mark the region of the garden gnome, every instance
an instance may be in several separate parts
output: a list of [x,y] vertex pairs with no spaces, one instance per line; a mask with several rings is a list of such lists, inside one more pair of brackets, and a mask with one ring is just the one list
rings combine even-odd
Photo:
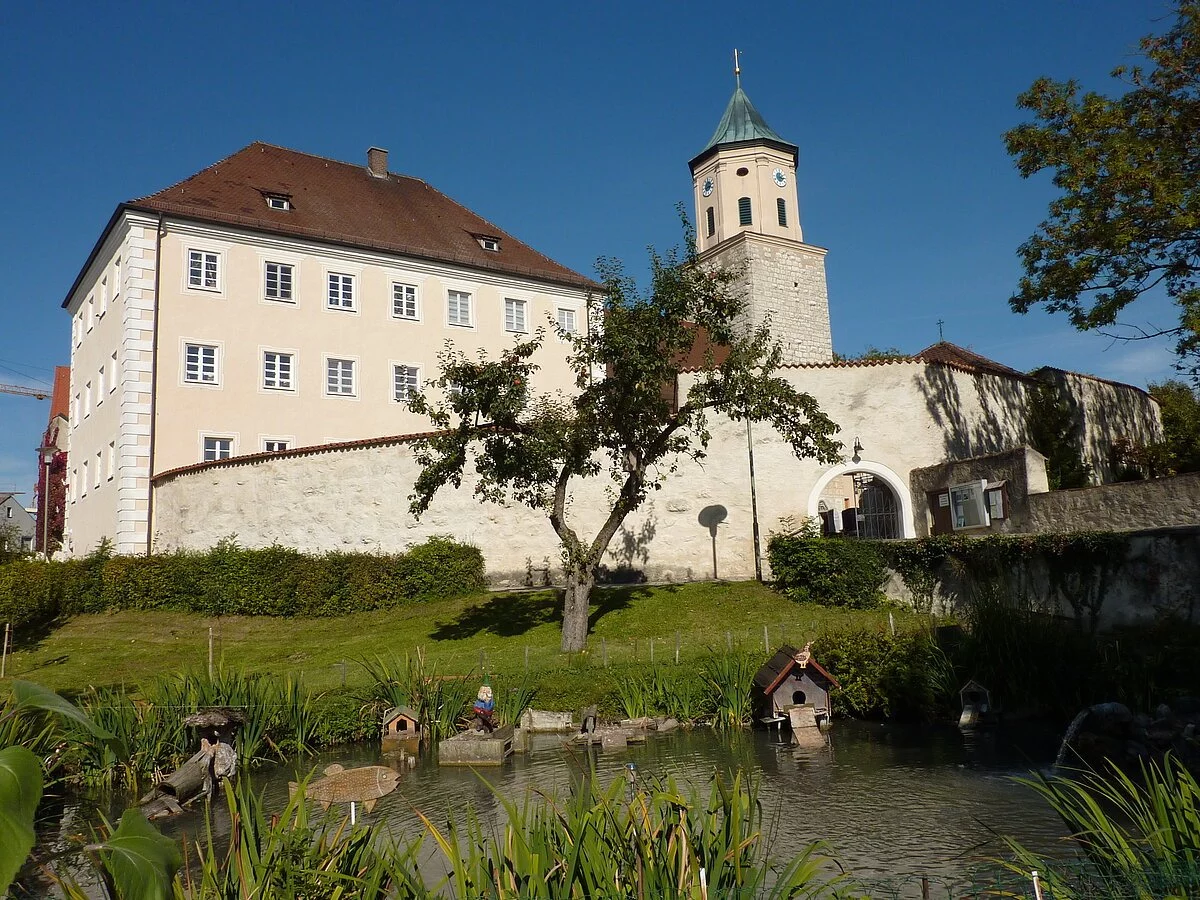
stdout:
[[485,676],[483,685],[479,689],[473,709],[474,717],[473,730],[489,733],[496,727],[493,721],[494,701],[493,691],[489,679]]

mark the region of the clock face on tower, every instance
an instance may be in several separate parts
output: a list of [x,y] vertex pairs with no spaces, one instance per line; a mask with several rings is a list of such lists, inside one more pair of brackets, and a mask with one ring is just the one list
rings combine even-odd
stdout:
[[776,168],[773,173],[772,177],[777,186],[782,187],[786,186],[787,182],[787,177],[785,172],[781,168]]
[[702,188],[703,196],[707,197],[710,196],[714,189],[714,180],[710,177],[705,179]]

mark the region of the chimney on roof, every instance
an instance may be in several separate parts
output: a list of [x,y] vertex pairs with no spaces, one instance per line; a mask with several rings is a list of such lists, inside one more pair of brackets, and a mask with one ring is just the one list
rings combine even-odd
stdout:
[[376,147],[370,147],[367,152],[368,164],[368,169],[371,175],[379,178],[383,178],[387,177],[388,171],[388,150]]

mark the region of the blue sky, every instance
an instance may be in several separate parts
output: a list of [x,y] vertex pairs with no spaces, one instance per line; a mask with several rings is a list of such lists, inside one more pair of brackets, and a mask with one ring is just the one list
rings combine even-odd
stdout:
[[[937,339],[937,319],[944,320],[946,338],[1021,369],[1050,364],[1140,384],[1172,375],[1165,344],[1113,345],[1040,311],[1017,317],[1006,304],[1020,274],[1015,249],[1037,226],[1053,193],[1047,177],[1022,182],[1004,151],[1001,134],[1021,119],[1014,97],[1043,73],[1108,91],[1111,67],[1132,60],[1139,36],[1166,28],[1171,6],[1163,0],[1067,0],[724,4],[694,3],[381,4],[241,3],[178,4],[14,3],[0,5],[0,163],[7,176],[0,230],[0,382],[36,384],[69,359],[69,319],[59,304],[117,202],[160,190],[257,139],[356,162],[371,144],[389,148],[391,169],[420,177],[555,259],[590,275],[597,256],[616,256],[641,274],[648,244],[668,248],[681,237],[674,206],[691,198],[687,161],[707,142],[733,89],[731,49],[742,52],[743,86],[773,129],[802,148],[798,183],[805,240],[826,247],[834,349],[851,354],[870,344],[915,352]],[[0,394],[0,489],[32,490],[48,403]],[[1172,322],[1166,303],[1133,311],[1130,322]]]

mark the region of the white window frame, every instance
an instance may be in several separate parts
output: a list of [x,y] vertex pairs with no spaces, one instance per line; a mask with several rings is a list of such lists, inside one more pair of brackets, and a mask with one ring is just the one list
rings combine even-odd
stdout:
[[95,468],[93,490],[99,490],[103,481],[103,450],[97,450],[95,457]]
[[83,418],[90,416],[92,409],[92,384],[89,380],[85,385],[83,393]]
[[559,306],[556,310],[556,323],[561,329],[566,330],[563,321],[564,314],[570,314],[572,328],[566,333],[573,334],[578,334],[579,329],[578,324],[579,317],[578,310],[572,307]]
[[121,292],[121,269],[122,257],[119,255],[115,257],[113,265],[113,288],[112,299],[114,306],[118,303]]
[[[503,307],[503,328],[507,333],[529,334],[529,302],[523,299],[517,298],[505,297]],[[512,317],[512,327],[510,327],[510,307],[514,313]],[[518,323],[516,313],[520,314]]]
[[81,469],[82,477],[79,483],[79,497],[82,498],[87,496],[89,480],[89,460],[84,458]]
[[[181,341],[180,370],[180,376],[181,384],[192,387],[221,388],[222,382],[223,342],[213,342],[197,340],[185,339]],[[213,381],[203,379],[203,354],[200,354],[199,369],[200,378],[192,379],[188,378],[188,355],[190,347],[195,347],[201,350],[213,350]]]
[[103,404],[106,393],[105,386],[106,388],[105,366],[101,365],[98,371],[96,395],[96,404],[97,408]]
[[88,298],[86,302],[86,332],[90,333],[93,329],[95,322],[95,297],[93,293]]
[[[272,393],[295,393],[297,388],[297,353],[292,349],[260,348],[260,387],[265,391]],[[280,384],[272,385],[268,383],[268,355],[276,356],[276,382],[280,381],[278,374],[278,357],[287,357],[289,371],[286,385]]]
[[[188,246],[185,251],[184,283],[188,290],[205,293],[223,293],[224,255],[222,251],[201,246]],[[199,256],[200,268],[200,276],[199,283],[193,282],[193,255]],[[206,284],[210,256],[215,267],[214,283],[210,285]]]
[[988,528],[991,524],[986,497],[987,483],[985,479],[949,486],[951,526],[954,531]]
[[108,276],[104,274],[101,278],[99,289],[100,297],[97,320],[102,319],[106,313],[108,308],[109,299]]
[[482,249],[488,252],[500,253],[500,238],[493,236],[475,236]]
[[110,368],[111,372],[110,379],[110,384],[107,392],[111,393],[115,391],[118,383],[118,356],[117,351],[113,351],[110,356]]
[[[422,383],[422,367],[419,363],[391,360],[391,374],[389,394],[391,401],[395,403],[407,403],[413,389],[420,390]],[[397,385],[398,370],[402,368],[410,370],[415,377],[416,385],[410,385],[404,397],[398,396]]]
[[[237,435],[231,433],[209,432],[201,432],[199,437],[200,457],[201,462],[221,461],[237,455]],[[229,444],[227,456],[220,456],[221,451],[219,447],[214,448],[215,455],[213,459],[206,458],[208,441],[227,441]]]
[[[289,262],[269,259],[264,261],[263,268],[263,299],[269,302],[295,305],[297,301],[296,296],[296,264]],[[286,268],[289,284],[289,293],[287,297],[270,295],[270,267],[277,267],[276,281],[278,293],[282,280],[282,270]]]
[[116,462],[116,452],[115,441],[110,441],[107,450],[107,466],[106,468],[107,480],[111,481],[115,478]]
[[81,393],[77,392],[73,400],[72,407],[72,426],[77,426],[80,421],[81,399]]
[[[475,328],[475,297],[474,292],[455,288],[449,288],[446,293],[445,320],[447,326],[457,328]],[[461,304],[464,297],[467,305],[467,323],[454,321],[451,316],[451,310],[452,296],[456,304]]]
[[82,310],[72,318],[72,331],[73,343],[76,348],[81,345],[83,330],[83,315]]
[[[420,286],[411,282],[394,279],[390,281],[392,293],[391,298],[391,318],[407,321],[421,321]],[[411,315],[397,312],[398,305],[402,303],[407,305],[410,300],[413,311]],[[399,288],[411,293],[411,297],[407,297],[402,300],[397,295]]]
[[[358,297],[358,273],[332,269],[325,272],[324,308],[328,311],[346,313],[357,313],[359,308]],[[331,301],[332,278],[340,279],[338,289],[339,299],[336,305]],[[347,278],[349,280],[350,292],[349,305],[345,305],[345,299],[344,295]]]
[[[260,446],[263,448],[261,452],[272,453],[285,452],[289,450],[295,449],[295,440],[294,436],[264,435],[260,437]],[[267,445],[281,443],[285,445],[283,448],[272,448]]]
[[[359,357],[326,355],[322,366],[323,396],[339,399],[357,399],[359,395]],[[330,366],[333,362],[350,364],[350,392],[330,392]],[[339,381],[344,376],[339,375]]]
[[273,194],[265,194],[266,204],[270,209],[280,211],[290,211],[292,207],[291,199],[283,195]]

